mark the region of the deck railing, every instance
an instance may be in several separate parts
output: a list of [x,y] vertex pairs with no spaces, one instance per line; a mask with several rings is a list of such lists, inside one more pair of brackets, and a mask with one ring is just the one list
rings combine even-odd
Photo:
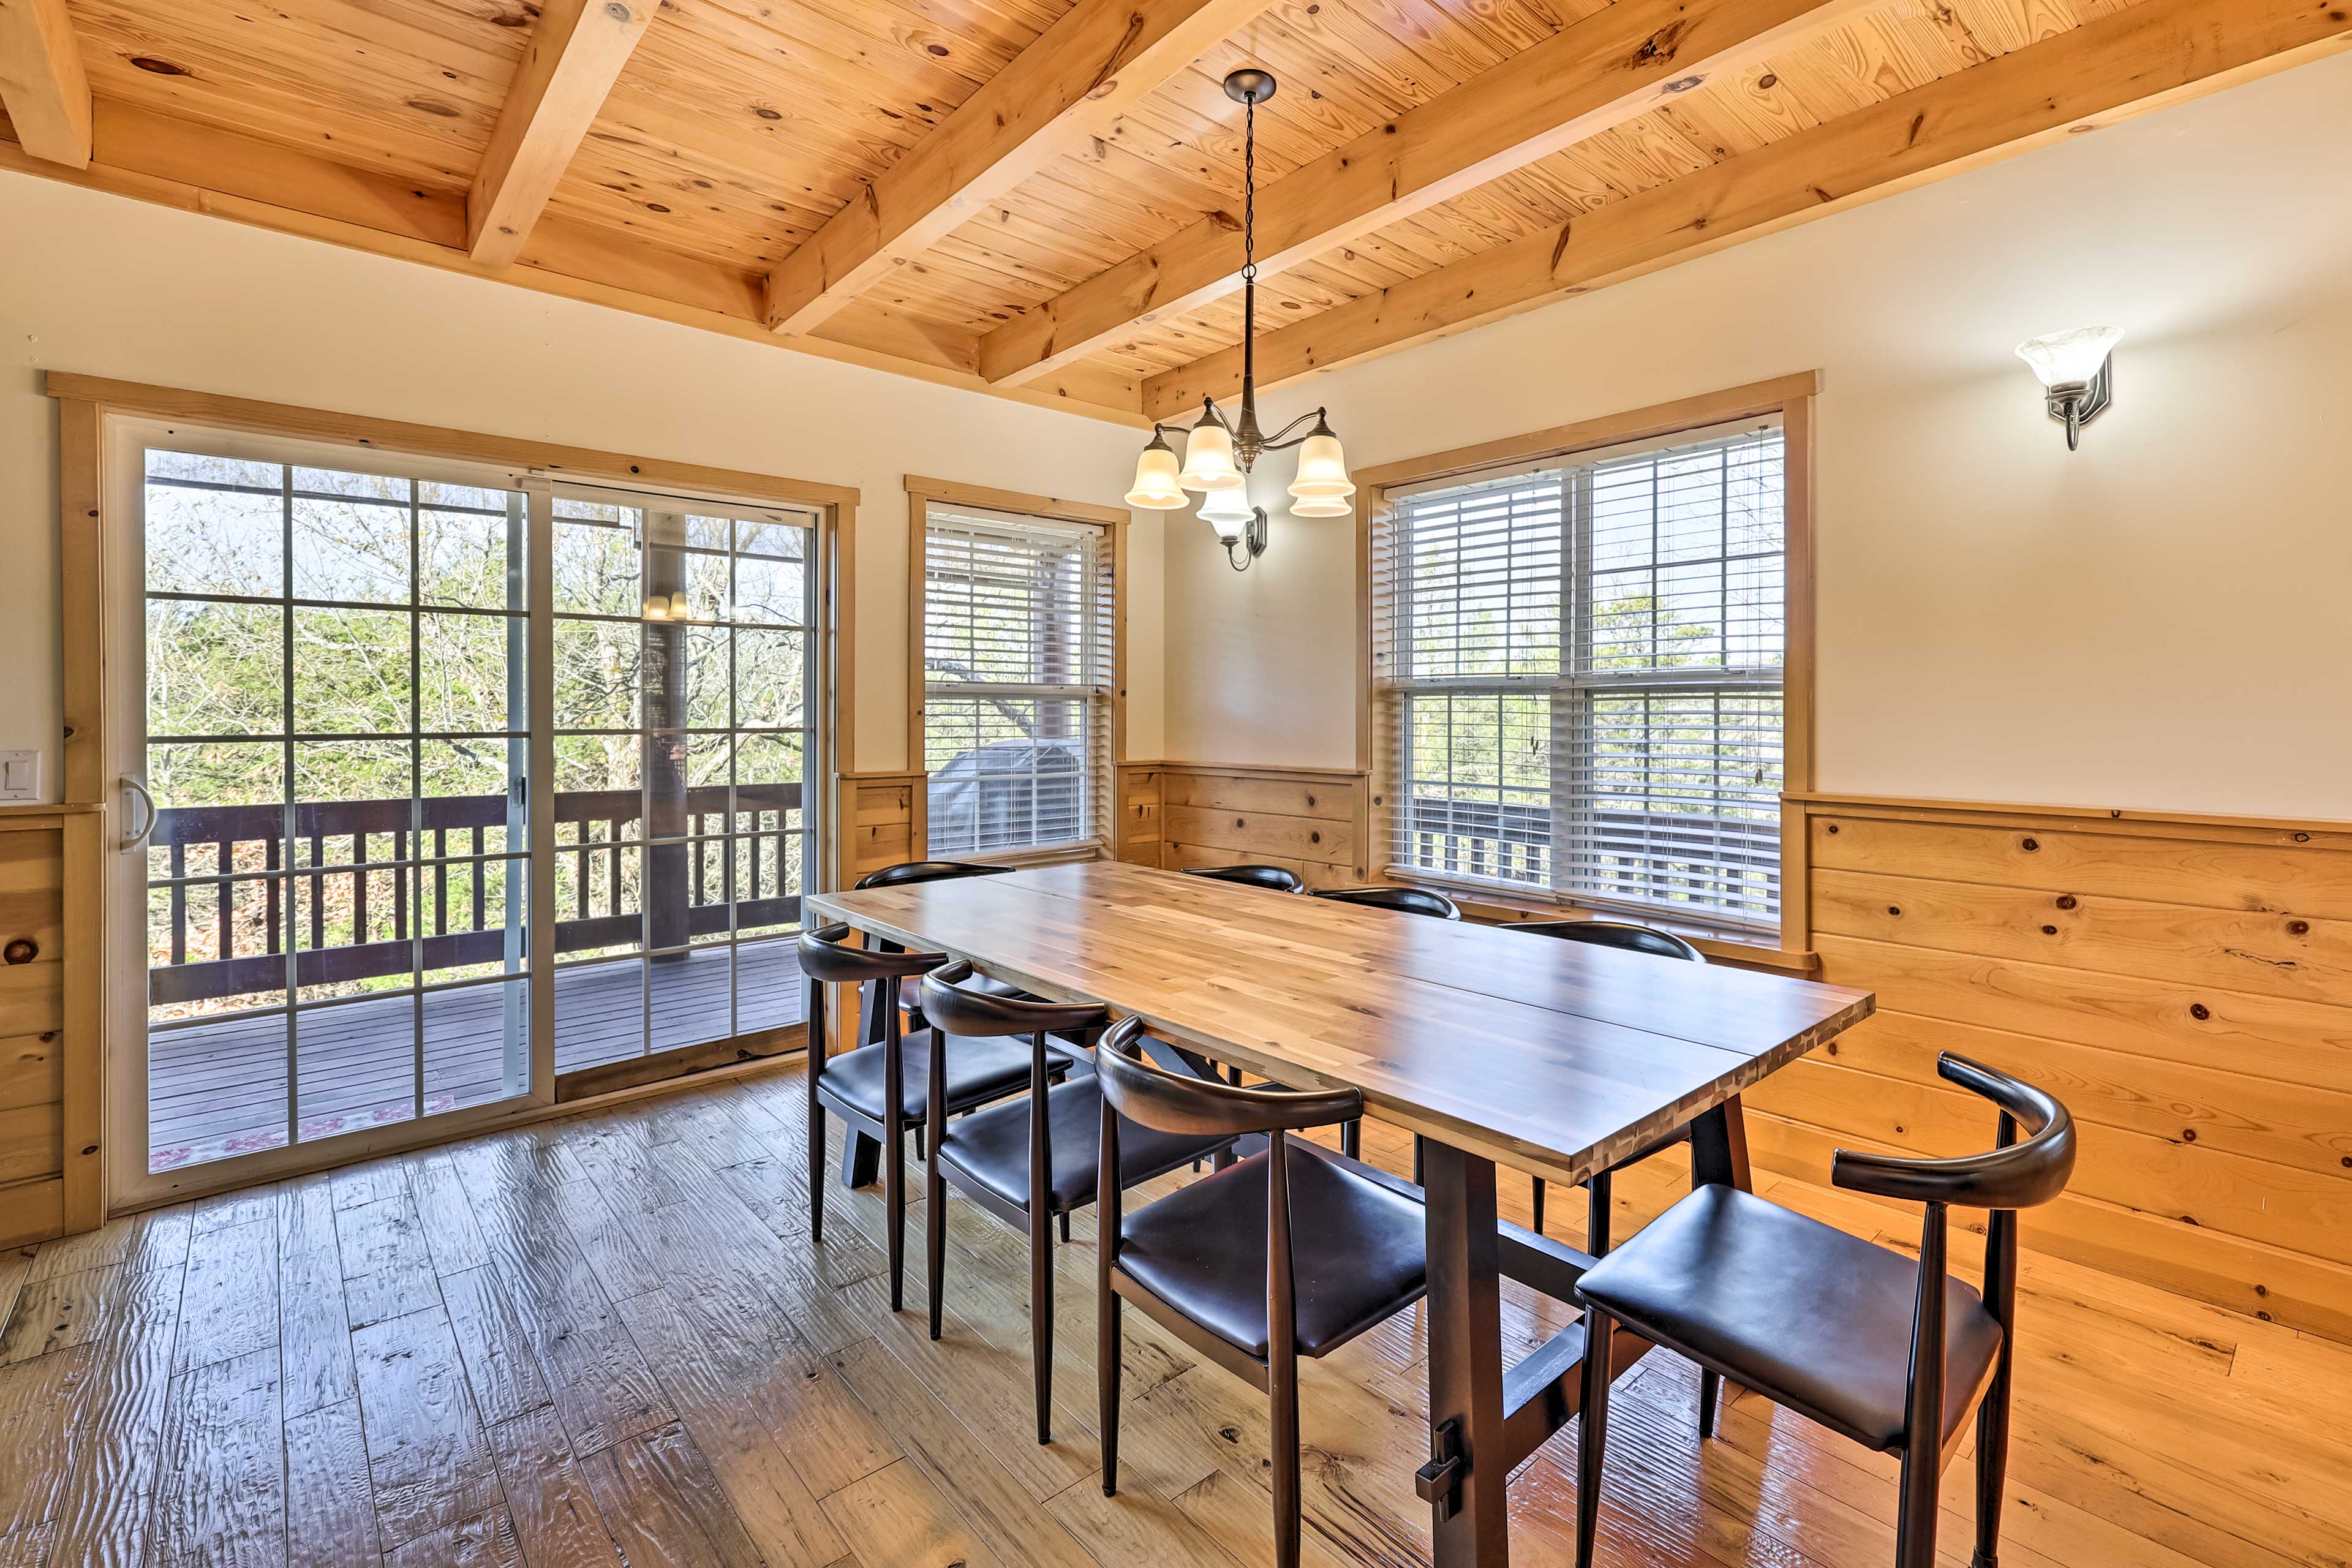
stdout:
[[1432,874],[1550,888],[1558,879],[1555,852],[1580,856],[1587,864],[1560,886],[1594,896],[1643,900],[1675,891],[1677,845],[1687,845],[1694,871],[1687,891],[1693,902],[1718,906],[1724,891],[1714,879],[1722,870],[1752,871],[1759,888],[1776,901],[1780,884],[1780,832],[1778,823],[1664,811],[1601,811],[1580,817],[1559,845],[1547,806],[1435,796],[1415,796],[1401,820],[1403,866]]
[[[286,984],[287,895],[294,884],[309,884],[294,972],[299,986],[343,984],[409,973],[419,958],[427,972],[498,962],[525,938],[520,917],[509,926],[489,884],[506,841],[491,837],[521,815],[505,794],[303,804],[294,806],[294,840],[308,852],[287,872],[285,807],[271,804],[161,809],[150,844],[165,854],[168,880],[156,883],[168,912],[168,961],[150,967],[150,1003],[164,1006],[282,989]],[[688,939],[797,920],[798,893],[757,894],[761,886],[787,884],[796,838],[785,824],[803,802],[801,784],[735,785],[731,808],[747,857],[746,888],[735,889],[732,856],[711,876],[705,855],[688,844],[647,846],[622,830],[645,814],[638,790],[560,792],[553,802],[556,825],[577,832],[552,853],[574,858],[567,896],[560,892],[553,935],[559,954],[641,942],[646,916],[634,885],[650,881],[658,921]],[[688,789],[683,812],[663,814],[694,837],[725,832],[731,807],[728,785]],[[390,936],[372,938],[372,882],[392,868]],[[239,917],[240,889],[260,882],[261,921]],[[679,864],[624,874],[628,855],[676,858]],[[190,876],[190,850],[212,849],[210,869]],[[215,908],[208,924],[191,922],[191,908],[209,900]],[[330,904],[341,905],[333,924],[351,938],[330,942]],[[391,858],[371,855],[387,838]]]

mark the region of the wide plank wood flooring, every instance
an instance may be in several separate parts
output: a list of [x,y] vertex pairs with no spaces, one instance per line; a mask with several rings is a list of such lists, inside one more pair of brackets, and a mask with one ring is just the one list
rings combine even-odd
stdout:
[[[1265,1401],[1130,1314],[1122,1494],[1102,1497],[1094,1420],[1091,1216],[1060,1255],[1056,1443],[1031,1440],[1024,1241],[959,1201],[951,1214],[947,1337],[927,1341],[918,1261],[904,1314],[887,1310],[877,1193],[831,1190],[827,1244],[810,1247],[803,1191],[803,1083],[785,1071],[147,1214],[0,1260],[0,1568],[204,1564],[740,1568],[1103,1568],[1270,1562]],[[2263,1568],[2352,1563],[2352,1350],[2053,1259],[2028,1255],[2004,1563],[2012,1568]],[[1602,1539],[1612,1564],[1835,1568],[1891,1563],[1895,1468],[1750,1396],[1734,1401],[1716,1442],[1695,1436],[1693,1370],[1653,1354],[1622,1385]],[[1425,1563],[1428,1520],[1410,1480],[1425,1450],[1422,1324],[1408,1314],[1306,1372],[1307,1560],[1316,1565]],[[1512,1485],[1515,1563],[1571,1563],[1572,1429],[1528,1462]],[[1907,1211],[1764,1176],[1769,1196],[1896,1245],[1916,1234]],[[1620,1180],[1621,1233],[1673,1200],[1687,1170],[1672,1153]],[[1523,1354],[1570,1310],[1515,1289],[1507,1297],[1507,1360]],[[1947,1478],[1943,1558],[1965,1568],[1974,1500],[1965,1460]],[[1403,1137],[1368,1124],[1369,1152],[1395,1166],[1410,1159]],[[1554,1233],[1579,1237],[1581,1194],[1554,1193]],[[1527,1184],[1507,1177],[1505,1205],[1526,1219]]]

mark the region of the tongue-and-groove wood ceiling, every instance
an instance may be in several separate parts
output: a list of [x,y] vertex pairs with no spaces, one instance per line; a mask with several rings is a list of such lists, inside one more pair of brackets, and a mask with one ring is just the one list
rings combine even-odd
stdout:
[[1260,384],[1274,384],[1504,316],[2338,48],[2352,41],[2344,0],[0,0],[0,163],[940,380],[1125,419],[1170,416],[1239,384],[1242,112],[1219,84],[1239,64],[1270,67],[1282,89],[1259,113]]

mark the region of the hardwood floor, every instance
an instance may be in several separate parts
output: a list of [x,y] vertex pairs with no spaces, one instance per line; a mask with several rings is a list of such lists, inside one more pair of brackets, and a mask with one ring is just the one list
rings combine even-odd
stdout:
[[[876,1193],[830,1190],[827,1245],[806,1243],[802,1079],[794,1072],[745,1080],[116,1221],[100,1231],[0,1258],[0,1568],[218,1563],[776,1568],[1070,1568],[1270,1562],[1264,1399],[1129,1314],[1121,1496],[1100,1495],[1094,1410],[1091,1212],[1058,1257],[1056,1443],[1031,1438],[1024,1240],[959,1202],[951,1218],[946,1338],[925,1338],[919,1264],[903,1314],[887,1310]],[[2263,1568],[2352,1563],[2352,1349],[2029,1253],[2004,1562],[2011,1568]],[[1654,1354],[1620,1384],[1602,1542],[1610,1563],[1841,1568],[1892,1562],[1895,1466],[1748,1396],[1733,1402],[1716,1442],[1695,1436],[1693,1370]],[[1308,1562],[1321,1566],[1425,1563],[1428,1520],[1410,1477],[1425,1454],[1419,1321],[1409,1313],[1304,1372]],[[1571,1563],[1573,1428],[1528,1462],[1512,1485],[1515,1563]],[[1894,1245],[1916,1234],[1906,1211],[1768,1176],[1769,1196]],[[1686,1176],[1671,1154],[1619,1179],[1620,1235],[1671,1201]],[[1507,1361],[1524,1353],[1570,1310],[1516,1289],[1507,1300]],[[1964,1566],[1974,1499],[1965,1461],[1948,1475],[1943,1558]],[[1368,1153],[1395,1166],[1410,1159],[1404,1138],[1368,1123]],[[1581,1194],[1554,1194],[1553,1230],[1575,1239]],[[1507,1181],[1504,1203],[1525,1221],[1527,1184]]]

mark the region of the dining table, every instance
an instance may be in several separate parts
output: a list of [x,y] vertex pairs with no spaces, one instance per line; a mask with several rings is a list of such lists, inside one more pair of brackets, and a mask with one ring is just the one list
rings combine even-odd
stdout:
[[[1429,1458],[1414,1482],[1432,1510],[1432,1555],[1438,1568],[1496,1568],[1509,1562],[1506,1478],[1577,1413],[1585,1342],[1580,1319],[1507,1369],[1500,1328],[1503,1279],[1565,1301],[1593,1257],[1498,1218],[1496,1169],[1576,1184],[1687,1127],[1694,1182],[1751,1186],[1740,1093],[1870,1015],[1870,993],[1720,963],[1698,963],[1218,881],[1114,860],[1083,860],[895,888],[810,894],[808,914],[887,942],[968,960],[984,973],[1048,999],[1101,1003],[1114,1016],[1139,1015],[1168,1044],[1292,1087],[1360,1090],[1367,1114],[1425,1139],[1421,1191],[1426,1205]],[[1618,1340],[1614,1364],[1647,1349]]]

